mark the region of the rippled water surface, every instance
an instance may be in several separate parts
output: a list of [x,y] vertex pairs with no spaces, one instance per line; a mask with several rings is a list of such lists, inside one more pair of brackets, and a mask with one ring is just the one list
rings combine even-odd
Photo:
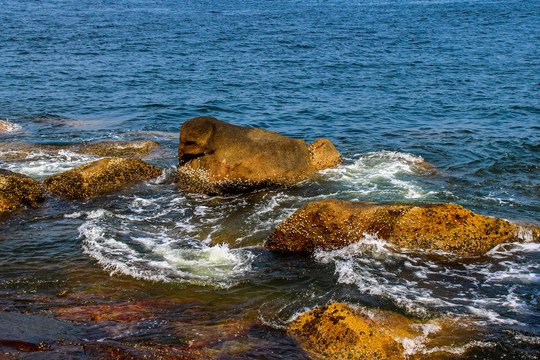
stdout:
[[[540,350],[540,245],[530,243],[501,245],[480,258],[459,258],[449,254],[403,251],[371,236],[345,249],[299,256],[268,253],[261,245],[279,223],[308,201],[329,198],[352,200],[457,203],[482,214],[539,226],[540,194],[540,3],[536,1],[415,1],[411,0],[247,1],[4,1],[0,6],[0,119],[20,126],[0,135],[0,142],[17,141],[62,145],[98,140],[155,140],[164,150],[145,160],[165,170],[161,178],[81,202],[49,197],[42,207],[21,211],[0,222],[0,310],[34,317],[13,323],[47,323],[33,330],[36,340],[57,341],[64,330],[86,344],[175,346],[189,354],[195,350],[210,358],[293,359],[310,358],[286,335],[285,326],[297,314],[333,300],[364,308],[390,310],[425,321],[449,315],[476,330],[434,345],[421,338],[407,344],[407,354],[456,358],[485,358],[534,359]],[[319,137],[331,139],[346,160],[343,166],[323,172],[294,187],[229,197],[210,197],[182,192],[173,185],[179,129],[185,120],[205,114],[237,125],[261,127],[310,142]],[[56,154],[37,153],[17,162],[1,152],[0,167],[42,179],[97,158],[64,150]],[[50,353],[77,358],[91,358],[94,350],[54,345]],[[0,327],[0,340],[9,338],[19,330]],[[76,328],[65,329],[50,319],[66,320]]]

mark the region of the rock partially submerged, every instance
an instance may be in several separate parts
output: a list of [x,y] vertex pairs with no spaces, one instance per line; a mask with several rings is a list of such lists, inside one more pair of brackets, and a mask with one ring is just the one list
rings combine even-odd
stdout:
[[404,350],[403,345],[396,340],[396,329],[386,329],[379,323],[369,317],[364,315],[347,305],[340,303],[333,303],[315,309],[301,315],[289,325],[288,333],[299,341],[301,346],[312,352],[335,360],[348,359],[404,359],[403,354]]
[[501,243],[531,241],[540,242],[540,231],[535,228],[527,228],[501,219],[480,215],[455,204],[382,204],[363,202],[353,202],[330,199],[312,202],[302,207],[277,227],[267,240],[265,246],[271,250],[310,252],[320,248],[326,250],[340,248],[361,240],[365,234],[375,235],[403,248],[440,250],[468,256],[482,255]]
[[148,140],[146,141],[135,142],[121,141],[101,141],[82,144],[73,146],[73,151],[82,154],[91,155],[101,157],[140,157],[149,155],[152,151],[156,150],[159,146],[156,142]]
[[0,214],[11,212],[23,206],[28,206],[33,207],[44,200],[44,191],[38,182],[31,178],[25,175],[9,171],[9,170],[0,169]]
[[472,318],[462,316],[442,317],[426,321],[415,320],[394,312],[373,309],[357,308],[341,303],[331,303],[324,306],[316,308],[299,316],[288,325],[287,333],[299,343],[300,347],[313,354],[315,358],[319,357],[338,360],[351,359],[389,360],[408,359],[447,359],[449,355],[454,359],[456,349],[466,349],[474,346],[476,340],[483,337]]
[[142,157],[147,156],[160,147],[155,141],[142,141],[138,142],[122,141],[98,141],[79,144],[64,146],[18,142],[6,142],[0,144],[0,158],[15,160],[21,160],[42,153],[53,155],[59,155],[61,151],[70,151],[79,154],[100,157]]
[[136,181],[153,179],[158,177],[161,173],[160,169],[141,160],[130,158],[106,158],[88,163],[60,174],[49,177],[43,181],[45,188],[52,194],[72,199],[85,198],[114,190]]
[[4,133],[9,132],[15,131],[21,129],[20,125],[14,124],[4,120],[0,120],[0,134]]
[[289,138],[277,133],[257,128],[250,128],[229,124],[210,117],[198,117],[187,121],[181,126],[179,150],[179,165],[176,177],[176,183],[187,191],[211,194],[222,194],[246,192],[261,188],[287,185],[304,179],[316,171],[341,164],[341,157],[333,145],[329,140],[319,139],[308,147],[303,140]]

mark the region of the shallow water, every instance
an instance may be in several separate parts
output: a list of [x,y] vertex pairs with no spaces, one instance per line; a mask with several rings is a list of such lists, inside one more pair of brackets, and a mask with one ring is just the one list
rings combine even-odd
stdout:
[[[20,211],[0,223],[0,309],[75,322],[77,338],[85,343],[175,345],[187,352],[195,349],[212,358],[310,358],[285,334],[284,325],[297,314],[330,301],[343,301],[356,306],[389,310],[424,320],[450,315],[478,330],[476,334],[464,333],[434,345],[421,338],[407,347],[408,354],[454,358],[534,358],[540,349],[540,247],[536,244],[505,244],[478,258],[460,258],[444,253],[402,251],[373,236],[342,250],[315,253],[312,257],[272,254],[262,247],[265,239],[279,223],[308,201],[329,198],[376,201],[455,202],[479,213],[540,226],[540,116],[539,11],[538,1],[228,1],[224,4],[205,1],[123,1],[6,1],[2,4],[0,42],[0,118],[22,127],[0,136],[0,141],[21,141],[61,145],[97,140],[155,140],[165,151],[146,160],[166,170],[162,178],[88,200],[68,201],[51,197],[39,208]],[[345,164],[289,188],[228,197],[211,197],[186,193],[173,187],[179,129],[183,121],[202,114],[240,125],[260,127],[310,141],[322,136],[331,139],[345,158]],[[41,153],[19,162],[0,155],[0,166],[41,179],[95,159],[66,150],[56,155]],[[87,356],[76,349],[55,345],[52,351],[77,358]],[[59,338],[36,331],[39,338],[54,342]]]

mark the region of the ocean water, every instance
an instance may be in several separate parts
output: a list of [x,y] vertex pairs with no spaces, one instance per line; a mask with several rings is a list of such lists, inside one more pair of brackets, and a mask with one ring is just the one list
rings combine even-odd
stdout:
[[[319,199],[457,203],[482,214],[540,227],[540,1],[329,0],[279,1],[151,1],[21,1],[3,0],[0,5],[0,119],[20,126],[0,136],[0,142],[19,141],[63,145],[99,140],[155,140],[164,151],[145,160],[165,170],[161,178],[88,200],[72,202],[50,196],[42,207],[20,211],[0,223],[0,310],[72,321],[80,327],[79,342],[90,344],[174,345],[202,351],[211,358],[282,359],[310,358],[286,335],[285,324],[301,312],[332,301],[342,301],[361,308],[391,310],[424,321],[450,316],[476,330],[474,334],[456,331],[446,342],[432,343],[424,336],[406,344],[407,354],[454,359],[535,359],[540,351],[540,246],[536,244],[503,244],[482,257],[462,258],[440,253],[402,251],[371,235],[349,248],[303,256],[272,254],[262,247],[265,239],[278,224],[306,202]],[[173,185],[180,125],[201,114],[243,126],[259,127],[309,141],[322,137],[332,140],[345,159],[344,165],[289,188],[228,197],[210,197],[182,192]],[[0,166],[41,179],[95,159],[65,150],[57,155],[39,153],[17,162],[0,153]],[[88,356],[68,346],[54,345],[50,353],[77,358]],[[57,338],[37,328],[35,336],[53,343]],[[0,340],[16,336],[4,330]]]

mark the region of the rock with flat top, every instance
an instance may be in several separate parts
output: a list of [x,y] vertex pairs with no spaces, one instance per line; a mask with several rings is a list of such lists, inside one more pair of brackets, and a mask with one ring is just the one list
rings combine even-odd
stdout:
[[421,249],[440,250],[466,256],[474,256],[484,254],[501,243],[532,241],[536,242],[540,241],[540,232],[537,228],[518,225],[501,219],[480,215],[455,204],[384,204],[365,202],[355,202],[329,199],[309,203],[298,210],[275,229],[264,245],[271,250],[309,252],[319,249],[326,250],[340,248],[361,240],[365,234],[374,235],[400,247],[412,249]]
[[113,191],[133,182],[157,178],[161,173],[160,169],[139,159],[131,158],[104,158],[80,166],[60,174],[52,176],[44,180],[43,184],[47,190],[54,195],[61,196],[71,199],[88,198],[103,193]]
[[92,142],[73,146],[73,151],[78,153],[100,157],[141,157],[149,155],[152,151],[156,150],[159,146],[156,142],[148,140],[144,141],[135,142],[125,141],[104,141]]
[[37,155],[46,154],[53,156],[60,156],[62,151],[70,151],[80,154],[98,157],[144,157],[149,155],[160,147],[155,141],[147,141],[134,142],[126,141],[100,141],[69,145],[55,145],[39,144],[20,142],[8,142],[0,143],[0,159],[23,161],[28,158],[32,158]]
[[228,124],[211,117],[198,117],[187,121],[181,126],[179,150],[179,163],[176,179],[177,185],[188,191],[215,195],[246,192],[262,188],[288,185],[304,179],[318,170],[336,166],[342,163],[341,157],[329,140],[319,139],[308,147],[303,140],[290,138],[271,131]]

